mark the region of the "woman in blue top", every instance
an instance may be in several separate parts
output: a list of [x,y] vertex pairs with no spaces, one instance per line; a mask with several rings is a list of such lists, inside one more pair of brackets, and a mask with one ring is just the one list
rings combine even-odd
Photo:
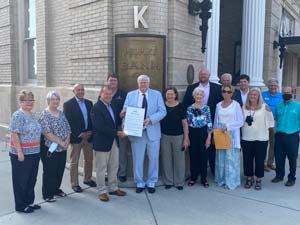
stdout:
[[10,149],[10,156],[12,168],[12,173],[13,187],[15,202],[15,210],[20,212],[31,213],[36,209],[40,209],[41,206],[33,204],[35,196],[34,189],[38,172],[38,168],[40,157],[40,147],[41,127],[36,119],[35,114],[31,112],[34,102],[34,93],[22,90],[19,95],[20,109],[13,113],[10,123],[9,130],[11,134]]
[[194,89],[192,94],[195,101],[196,102],[187,108],[187,117],[189,128],[190,150],[190,165],[191,179],[188,185],[192,187],[195,183],[199,174],[201,175],[201,182],[205,188],[210,187],[206,179],[207,177],[207,159],[208,155],[207,150],[211,143],[211,138],[212,126],[211,115],[209,107],[203,103],[205,92],[203,88],[198,87]]

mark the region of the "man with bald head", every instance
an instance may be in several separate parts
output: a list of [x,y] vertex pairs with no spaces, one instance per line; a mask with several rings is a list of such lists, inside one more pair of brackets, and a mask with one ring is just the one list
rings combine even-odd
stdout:
[[274,152],[275,152],[276,172],[276,176],[272,180],[273,183],[277,183],[283,180],[285,175],[285,161],[287,156],[289,163],[289,170],[288,179],[284,186],[291,186],[295,185],[298,152],[299,142],[300,120],[300,104],[292,98],[292,87],[284,87],[282,93],[283,102],[278,104],[276,107],[274,117],[276,121],[275,147]]
[[[185,108],[186,108],[193,104],[194,103],[194,99],[192,95],[193,91],[196,87],[200,87],[204,88],[205,92],[204,99],[204,104],[208,105],[210,109],[211,112],[212,122],[214,122],[214,119],[216,107],[217,103],[218,103],[223,99],[221,93],[221,85],[214,83],[209,81],[210,76],[210,72],[206,69],[204,68],[199,71],[199,82],[193,84],[188,86],[187,88],[182,102]],[[210,168],[213,175],[214,175],[215,167],[215,145],[210,145],[208,155]]]
[[91,101],[84,98],[85,91],[83,84],[74,84],[73,89],[74,97],[63,104],[63,110],[71,128],[71,137],[70,141],[71,145],[70,166],[70,176],[72,189],[76,192],[81,192],[83,191],[78,181],[78,166],[81,150],[83,150],[84,160],[84,184],[92,187],[96,187],[96,183],[91,179],[92,175],[93,159],[93,154],[91,141],[92,131],[92,124],[90,116],[90,112],[93,105]]

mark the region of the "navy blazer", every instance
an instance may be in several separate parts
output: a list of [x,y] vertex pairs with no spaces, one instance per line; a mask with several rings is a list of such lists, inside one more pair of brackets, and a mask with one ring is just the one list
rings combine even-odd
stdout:
[[[209,82],[210,86],[210,90],[207,105],[209,106],[211,114],[212,122],[214,122],[215,112],[217,103],[218,103],[223,100],[223,98],[221,92],[221,85],[211,82]],[[192,95],[193,90],[197,87],[199,87],[199,83],[201,82],[198,82],[188,86],[185,93],[182,103],[186,110],[190,105],[192,105],[194,103],[194,99]]]
[[241,91],[237,89],[234,91],[234,93],[232,99],[238,102],[242,108],[243,104],[241,95]]
[[[88,126],[86,130],[85,128],[85,124],[83,115],[79,105],[76,98],[74,97],[64,103],[63,107],[63,111],[70,125],[71,129],[71,134],[70,143],[73,144],[79,144],[82,140],[82,138],[78,137],[83,131],[88,130],[92,131],[92,123],[90,115],[90,112],[93,105],[92,101],[85,99],[84,100],[86,106],[88,118]],[[90,138],[89,141],[90,143],[92,138]]]
[[91,112],[91,118],[93,125],[93,149],[96,151],[107,152],[111,150],[113,143],[113,142],[117,137],[117,133],[118,129],[117,128],[121,121],[120,121],[119,117],[116,113],[116,109],[114,105],[111,105],[114,115],[115,121],[114,121],[109,112],[106,105],[100,100],[98,100],[98,102],[92,107]]

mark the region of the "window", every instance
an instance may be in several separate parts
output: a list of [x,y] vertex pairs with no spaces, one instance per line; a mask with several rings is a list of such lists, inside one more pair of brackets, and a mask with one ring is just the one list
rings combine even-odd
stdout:
[[37,78],[37,74],[36,45],[36,5],[35,0],[25,0],[24,5],[25,18],[24,23],[25,27],[24,32],[25,30],[24,41],[24,67],[26,74],[24,79],[28,81]]
[[291,36],[294,34],[294,18],[285,10],[284,9],[282,15],[281,19],[280,30],[280,34],[282,37],[286,37]]

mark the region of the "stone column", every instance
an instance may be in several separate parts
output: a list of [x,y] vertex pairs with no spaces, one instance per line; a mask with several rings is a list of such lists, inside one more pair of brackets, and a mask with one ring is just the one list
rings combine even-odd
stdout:
[[212,0],[212,13],[211,17],[208,22],[207,44],[206,62],[206,66],[209,71],[211,72],[210,81],[214,82],[218,82],[219,81],[218,74],[218,66],[219,46],[219,31],[220,11],[220,0]]
[[241,74],[246,74],[250,76],[250,86],[265,86],[263,82],[263,62],[264,40],[265,12],[265,0],[244,0],[243,5],[243,28],[242,35],[241,58]]

